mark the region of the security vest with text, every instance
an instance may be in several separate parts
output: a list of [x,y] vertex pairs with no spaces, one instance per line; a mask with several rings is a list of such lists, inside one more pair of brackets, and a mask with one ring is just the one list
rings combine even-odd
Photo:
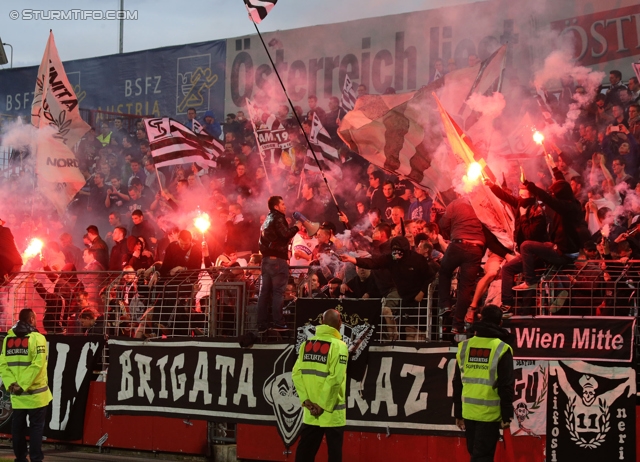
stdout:
[[463,419],[485,422],[501,421],[500,398],[497,390],[498,372],[498,363],[501,357],[508,351],[512,351],[510,346],[498,338],[473,337],[460,343],[456,357],[460,370],[463,387],[462,394],[462,413]]
[[312,402],[319,405],[324,411],[319,417],[312,416],[309,410],[304,408],[304,423],[308,425],[314,425],[322,427],[337,427],[346,425],[346,372],[348,357],[348,349],[342,338],[341,334],[335,329],[327,325],[319,325],[316,329],[316,335],[301,345],[298,358],[292,372],[292,376],[300,401],[304,402],[308,399]]
[[52,395],[48,386],[47,371],[47,345],[45,337],[36,331],[16,335],[14,331],[18,326],[14,326],[8,333],[4,340],[0,360],[0,374],[6,389],[12,384],[17,383],[23,391],[19,394],[11,394],[12,407],[16,409],[34,409],[46,406],[52,399]]

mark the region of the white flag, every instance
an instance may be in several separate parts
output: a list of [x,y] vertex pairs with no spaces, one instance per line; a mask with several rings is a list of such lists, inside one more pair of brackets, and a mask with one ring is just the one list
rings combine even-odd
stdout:
[[67,77],[55,45],[53,33],[51,33],[38,71],[32,108],[31,123],[38,128],[49,126],[55,129],[54,137],[60,140],[71,149],[91,127],[81,119],[79,108],[79,102]]
[[84,185],[86,181],[78,166],[78,162],[73,153],[63,142],[56,138],[54,130],[47,126],[39,130],[36,145],[36,161],[37,183],[38,189],[56,208],[60,216],[64,214],[67,207],[77,193]]
[[49,38],[38,72],[32,109],[31,123],[39,130],[36,146],[36,171],[39,190],[54,204],[60,215],[64,214],[65,208],[85,183],[84,177],[80,171],[76,157],[71,149],[90,128],[80,117],[78,100],[66,75],[56,48],[52,31]]

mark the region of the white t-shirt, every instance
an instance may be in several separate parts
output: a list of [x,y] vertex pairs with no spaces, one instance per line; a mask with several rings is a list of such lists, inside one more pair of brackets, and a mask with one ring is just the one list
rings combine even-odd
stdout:
[[[311,256],[314,250],[318,243],[316,238],[303,238],[298,232],[294,237],[292,241],[291,248],[291,257],[289,262],[290,266],[308,266],[311,260],[307,260],[300,258],[295,258],[294,254],[297,251],[301,252],[307,255]],[[304,271],[300,270],[292,270],[296,273],[300,273]]]

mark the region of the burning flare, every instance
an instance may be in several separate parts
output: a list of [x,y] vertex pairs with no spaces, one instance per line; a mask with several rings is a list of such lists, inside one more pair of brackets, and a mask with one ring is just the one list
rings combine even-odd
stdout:
[[537,131],[533,133],[533,139],[536,144],[542,144],[545,138],[543,134],[541,132]]
[[463,176],[462,179],[464,186],[464,191],[469,192],[477,185],[478,181],[482,176],[483,166],[477,162],[473,162],[469,164],[466,175]]
[[482,165],[477,162],[472,162],[469,166],[467,172],[467,178],[472,181],[476,181],[477,180],[481,177],[483,168]]
[[24,262],[36,256],[41,254],[43,247],[43,241],[37,238],[32,238],[27,247],[22,255],[22,258]]
[[208,214],[204,213],[202,213],[202,214],[195,218],[194,221],[194,225],[204,236],[204,234],[209,228],[211,224],[210,221]]

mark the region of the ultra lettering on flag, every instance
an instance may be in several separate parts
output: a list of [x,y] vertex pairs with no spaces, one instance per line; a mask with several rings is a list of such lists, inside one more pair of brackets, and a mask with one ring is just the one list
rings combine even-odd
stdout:
[[39,130],[35,144],[36,170],[38,188],[42,194],[50,200],[58,212],[62,217],[68,205],[85,183],[85,179],[80,170],[74,153],[71,149],[90,128],[80,117],[78,100],[66,75],[55,44],[53,33],[51,33],[38,71],[33,101],[31,122]]
[[216,160],[223,152],[223,145],[213,137],[205,133],[196,134],[183,125],[170,118],[150,118],[144,120],[151,154],[157,167],[195,162],[203,168],[216,167]]
[[250,17],[254,23],[259,24],[267,15],[275,5],[277,2],[277,0],[244,0],[245,5],[248,11]]
[[341,105],[342,109],[346,112],[353,110],[357,99],[357,94],[352,82],[348,75],[345,75],[345,79],[343,88],[342,92]]
[[32,106],[31,123],[38,128],[49,126],[55,129],[54,137],[60,140],[71,149],[91,127],[81,119],[79,108],[79,101],[67,77],[55,44],[53,33],[51,31],[48,41],[38,72]]

